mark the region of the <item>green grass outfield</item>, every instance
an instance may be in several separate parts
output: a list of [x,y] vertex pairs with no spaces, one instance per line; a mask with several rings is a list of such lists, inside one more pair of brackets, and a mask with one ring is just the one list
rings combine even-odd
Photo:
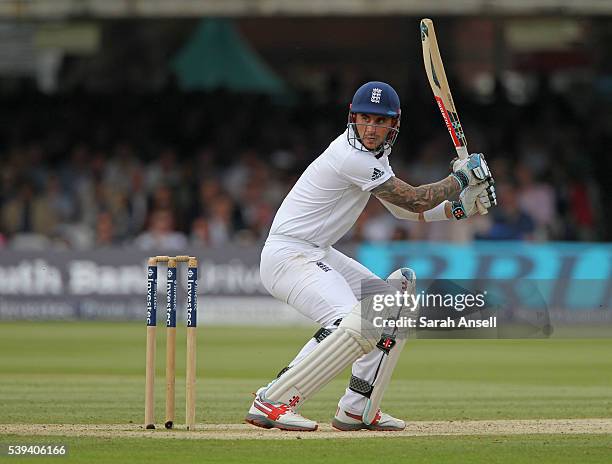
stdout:
[[[612,339],[551,339],[547,340],[415,340],[407,345],[385,400],[385,410],[410,421],[573,418],[612,418]],[[0,329],[0,424],[139,424],[143,421],[145,326],[139,323],[75,322],[40,323],[2,322]],[[153,440],[149,438],[55,437],[0,436],[0,443],[69,443],[70,451],[68,462],[140,462],[162,460],[213,462],[287,462],[287,452],[293,462],[348,462],[350,458],[371,459],[385,458],[421,462],[611,462],[612,435],[544,435],[470,436],[468,429],[465,436],[399,437],[344,439],[304,440]],[[208,424],[240,423],[251,401],[251,392],[275,375],[292,357],[314,330],[308,329],[217,328],[201,327],[198,334],[198,422]],[[303,415],[328,424],[347,381],[346,375],[330,384],[302,408]],[[184,330],[179,328],[177,359],[177,423],[184,421]],[[163,421],[164,329],[159,327],[156,397],[158,423]],[[18,462],[28,462],[27,458],[11,458]]]

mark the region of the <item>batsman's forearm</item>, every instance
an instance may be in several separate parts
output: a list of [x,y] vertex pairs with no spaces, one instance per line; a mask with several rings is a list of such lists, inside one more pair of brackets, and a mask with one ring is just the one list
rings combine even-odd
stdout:
[[457,180],[452,176],[448,176],[447,178],[435,183],[414,187],[406,183],[395,177],[390,178],[390,179],[372,190],[372,193],[379,198],[400,207],[416,213],[422,213],[437,206],[445,200],[451,198],[459,193],[461,189]]
[[438,182],[424,185],[416,187],[417,193],[417,200],[415,204],[418,209],[420,213],[435,207],[444,201],[457,195],[462,190],[456,179],[452,176],[448,176],[448,177]]
[[453,217],[451,207],[451,203],[448,201],[446,201],[444,206],[445,210],[445,214],[448,219],[450,219]]

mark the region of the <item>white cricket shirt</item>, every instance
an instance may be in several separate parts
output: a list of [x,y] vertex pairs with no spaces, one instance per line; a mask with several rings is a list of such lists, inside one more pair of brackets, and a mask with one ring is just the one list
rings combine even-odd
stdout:
[[302,240],[321,247],[331,246],[341,238],[352,227],[367,204],[372,189],[386,181],[394,175],[388,159],[391,150],[386,150],[378,159],[373,153],[360,151],[349,144],[346,131],[331,143],[327,149],[308,166],[282,203],[271,226],[270,235],[280,235]]

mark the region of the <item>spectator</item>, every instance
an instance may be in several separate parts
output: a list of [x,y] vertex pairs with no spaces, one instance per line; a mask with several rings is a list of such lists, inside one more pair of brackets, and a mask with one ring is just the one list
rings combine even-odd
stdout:
[[177,164],[177,154],[174,148],[166,148],[159,153],[158,159],[147,166],[146,180],[148,189],[153,190],[160,185],[166,185],[174,188],[179,185],[181,177],[179,168]]
[[553,234],[553,228],[556,216],[555,210],[557,201],[554,190],[551,185],[540,182],[534,180],[534,175],[531,169],[523,163],[515,170],[518,183],[518,204],[523,211],[533,218],[536,229],[536,233],[540,238],[545,239],[550,238]]
[[188,243],[185,235],[179,232],[174,229],[174,220],[172,212],[168,210],[161,209],[152,212],[149,222],[150,224],[148,230],[137,237],[135,243],[136,247],[143,250],[154,251],[179,251],[184,250]]
[[118,244],[112,215],[108,212],[103,212],[98,215],[96,226],[95,242],[94,246],[95,248],[110,247]]
[[576,234],[576,238],[580,240],[593,240],[595,229],[595,214],[591,197],[595,195],[593,186],[589,186],[583,181],[577,180],[571,186],[569,192],[570,222],[570,226]]
[[234,223],[235,211],[235,207],[232,201],[229,197],[223,195],[214,198],[209,206],[210,212],[208,219],[208,225],[209,241],[211,245],[217,247],[226,244],[232,240],[236,228]]
[[192,222],[190,238],[190,246],[202,248],[210,245],[210,240],[209,233],[208,222],[205,217],[199,216]]
[[148,210],[147,195],[144,183],[144,175],[142,169],[134,169],[129,174],[130,187],[126,199],[127,203],[126,208],[128,216],[128,221],[126,233],[132,236],[137,234],[144,226],[146,219]]
[[200,183],[198,190],[198,196],[190,217],[208,216],[210,213],[210,207],[219,196],[228,195],[223,190],[220,181],[216,179],[207,179]]
[[241,193],[240,202],[241,206],[240,211],[240,216],[244,221],[244,226],[250,237],[254,240],[261,240],[265,238],[274,216],[275,211],[264,197],[265,191],[264,184],[253,179],[247,182]]
[[508,183],[504,184],[499,183],[497,186],[499,205],[490,215],[492,216],[492,223],[488,231],[478,235],[478,238],[494,240],[531,240],[535,229],[535,225],[532,218],[529,214],[522,210],[519,204],[518,195],[515,187]]
[[67,194],[60,182],[60,178],[54,173],[49,176],[47,183],[47,186],[45,194],[49,206],[60,222],[65,223],[72,222],[76,216],[76,206],[74,200],[74,198]]
[[17,194],[12,198],[7,201],[2,210],[2,221],[4,230],[8,233],[12,235],[20,233],[30,233],[45,235],[50,235],[53,231],[59,219],[49,204],[48,198],[43,195],[36,194],[35,186],[29,181],[24,181],[18,188]]

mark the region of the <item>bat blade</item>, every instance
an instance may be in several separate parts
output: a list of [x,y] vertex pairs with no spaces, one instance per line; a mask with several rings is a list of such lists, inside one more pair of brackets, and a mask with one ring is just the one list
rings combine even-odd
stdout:
[[[420,27],[424,64],[427,76],[437,104],[453,143],[457,154],[459,158],[464,159],[468,157],[467,141],[453,100],[439,49],[434,26],[431,19],[425,18],[420,21]],[[487,214],[488,210],[477,200],[477,204],[480,214]]]
[[426,73],[436,101],[454,145],[458,156],[463,159],[468,157],[467,143],[452,96],[444,68],[436,37],[433,21],[430,19],[423,19],[420,24],[423,56]]

